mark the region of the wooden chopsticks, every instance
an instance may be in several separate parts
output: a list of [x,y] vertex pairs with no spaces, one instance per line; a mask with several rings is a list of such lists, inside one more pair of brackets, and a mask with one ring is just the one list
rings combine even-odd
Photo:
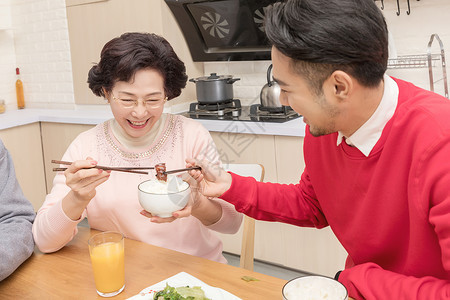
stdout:
[[[149,175],[148,174],[148,172],[140,171],[137,170],[145,170],[154,169],[154,167],[110,167],[97,165],[92,167],[92,168],[96,168],[98,169],[116,171],[132,173]],[[54,160],[52,160],[52,163],[66,165],[71,165],[72,163],[73,162]],[[68,168],[53,168],[53,171],[64,171]]]
[[200,170],[202,168],[198,166],[193,167],[180,169],[171,170],[163,172],[166,174],[170,174],[180,172],[192,170],[196,169]]
[[[145,170],[154,169],[154,167],[110,167],[97,165],[92,167],[98,169],[116,171],[132,173],[140,174],[144,174],[148,175],[148,172],[140,171],[137,170]],[[192,170],[196,169],[200,170],[202,168],[198,166],[194,167],[165,171],[164,174],[169,174]],[[50,162],[57,164],[67,165],[71,165],[72,163],[73,162],[54,160]],[[53,171],[64,171],[68,168],[53,168]]]

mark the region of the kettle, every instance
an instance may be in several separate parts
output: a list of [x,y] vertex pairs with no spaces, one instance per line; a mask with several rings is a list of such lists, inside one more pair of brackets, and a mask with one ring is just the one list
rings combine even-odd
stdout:
[[275,109],[278,108],[282,108],[282,106],[279,99],[281,91],[281,89],[279,85],[275,81],[271,80],[271,76],[272,64],[268,67],[267,74],[267,84],[264,85],[260,93],[260,95],[261,107],[269,109],[271,108]]

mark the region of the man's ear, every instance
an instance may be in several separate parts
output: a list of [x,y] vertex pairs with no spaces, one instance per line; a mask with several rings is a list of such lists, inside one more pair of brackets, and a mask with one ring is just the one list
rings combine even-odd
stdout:
[[331,86],[333,86],[333,95],[341,100],[343,100],[349,96],[352,92],[353,88],[353,82],[352,77],[345,72],[340,70],[335,70],[327,80],[327,84]]

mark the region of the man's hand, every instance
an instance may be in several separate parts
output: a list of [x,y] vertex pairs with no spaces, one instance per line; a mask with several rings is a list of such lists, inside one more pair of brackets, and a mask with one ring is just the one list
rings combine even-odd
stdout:
[[186,159],[187,167],[200,166],[202,170],[190,170],[189,174],[197,181],[199,190],[200,193],[207,197],[219,197],[229,189],[231,185],[232,179],[231,175],[218,165],[205,160],[199,161],[195,159]]

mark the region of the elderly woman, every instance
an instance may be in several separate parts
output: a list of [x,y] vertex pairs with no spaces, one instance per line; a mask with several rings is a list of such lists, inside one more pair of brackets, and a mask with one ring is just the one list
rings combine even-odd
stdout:
[[110,230],[122,232],[126,237],[152,244],[221,262],[227,262],[222,254],[222,243],[213,232],[234,233],[239,229],[243,216],[234,210],[234,206],[220,199],[208,199],[193,190],[193,201],[184,209],[176,212],[169,218],[160,218],[143,211],[138,200],[137,185],[150,177],[143,175],[99,170],[91,167],[97,165],[134,167],[152,166],[165,161],[168,170],[185,167],[185,159],[190,157],[205,158],[219,163],[218,154],[209,132],[198,122],[182,116],[162,113],[165,102],[179,96],[187,81],[184,64],[178,57],[168,42],[158,35],[145,33],[127,33],[106,43],[101,53],[100,62],[92,67],[88,76],[89,87],[95,95],[104,97],[110,105],[114,118],[80,134],[71,144],[62,159],[74,162],[64,171],[56,174],[51,192],[38,212],[33,228],[34,240],[42,252],[57,251],[70,241],[77,232],[77,224],[87,216],[90,227],[103,231]]

